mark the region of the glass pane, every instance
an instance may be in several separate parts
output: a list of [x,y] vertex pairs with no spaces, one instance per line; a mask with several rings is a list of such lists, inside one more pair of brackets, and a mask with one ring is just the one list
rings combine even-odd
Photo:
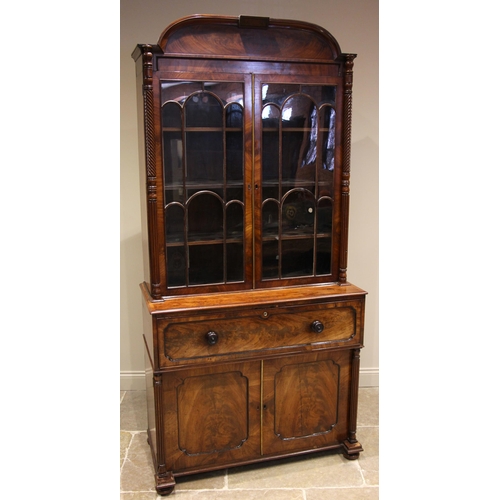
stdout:
[[332,238],[318,238],[317,243],[316,270],[316,275],[325,275],[331,273],[331,258]]
[[295,95],[286,100],[282,110],[282,124],[284,128],[304,128],[311,127],[312,123],[312,115],[316,108],[313,101],[307,95]]
[[311,237],[306,239],[302,239],[284,240],[282,243],[282,277],[285,278],[304,276],[313,276],[313,255],[314,241]]
[[334,104],[336,95],[336,86],[308,85],[301,85],[301,91],[312,98],[316,104],[318,106],[324,103]]
[[167,205],[175,201],[177,202],[181,202],[181,204],[184,200],[183,195],[183,191],[182,187],[168,188],[165,191],[165,204]]
[[312,234],[314,230],[315,212],[315,201],[312,193],[302,190],[294,190],[285,196],[282,211],[282,232],[289,234]]
[[222,244],[208,244],[206,245],[198,245],[190,246],[189,253],[189,285],[196,285],[216,283],[223,283],[223,267],[224,263],[223,259],[224,255]]
[[279,198],[279,189],[277,185],[271,185],[273,184],[269,185],[265,185],[263,188],[263,197],[262,197],[264,201],[268,199],[273,199],[278,200]]
[[226,258],[227,262],[227,281],[230,282],[243,281],[244,277],[244,260],[243,243],[238,243],[234,244],[227,244],[227,254]]
[[223,110],[221,102],[213,95],[207,92],[199,92],[189,97],[185,103],[186,123],[186,127],[222,127],[222,114]]
[[163,132],[163,145],[164,175],[165,183],[171,186],[174,185],[182,185],[183,173],[182,165],[183,155],[183,151],[182,136],[180,132]]
[[223,154],[223,132],[200,131],[186,133],[186,156],[187,182],[194,182],[211,181],[218,182],[222,182],[223,178],[224,152]]
[[277,279],[279,276],[279,242],[275,239],[263,242],[262,251],[263,258],[262,273],[264,279]]
[[243,159],[244,155],[243,148],[243,131],[237,132],[226,132],[226,158],[227,178],[229,182],[237,182],[241,183],[243,179]]
[[200,82],[186,82],[171,81],[167,82],[162,82],[161,85],[162,101],[162,105],[169,101],[183,103],[187,98],[189,96],[195,92],[203,90],[203,84]]
[[275,130],[276,131],[267,131],[262,134],[262,157],[263,179],[264,181],[278,181],[280,176],[279,173],[280,157],[279,150],[280,146],[279,131]]
[[221,238],[223,229],[223,213],[222,200],[214,194],[209,192],[202,192],[193,196],[188,202],[188,241],[194,241]]
[[262,218],[262,226],[263,236],[270,235],[278,235],[279,225],[279,203],[275,200],[269,200],[263,203]]
[[237,202],[229,203],[226,209],[226,238],[242,238],[243,234],[243,205]]
[[332,200],[328,198],[322,198],[319,202],[317,212],[317,229],[318,233],[331,233],[332,229],[332,217],[333,211],[332,204]]
[[166,229],[165,233],[166,239],[167,244],[171,243],[175,243],[184,242],[184,210],[182,206],[178,204],[173,204],[168,206],[166,212]]
[[181,113],[182,111],[181,106],[175,102],[168,102],[163,106],[162,111],[162,126],[166,127],[176,128],[181,129],[182,117]]
[[271,102],[281,105],[287,97],[292,94],[300,92],[300,85],[296,84],[288,84],[274,83],[272,84],[264,84],[262,87],[262,100],[263,104]]
[[262,119],[263,129],[267,129],[271,128],[278,129],[279,125],[280,116],[281,116],[280,108],[272,104],[267,104],[269,105],[263,106]]
[[233,200],[238,200],[242,202],[244,201],[243,198],[243,188],[241,187],[229,187],[226,191],[226,200],[230,201]]
[[185,251],[184,247],[167,247],[167,262],[168,284],[169,287],[178,286],[186,286],[186,264]]
[[221,102],[226,103],[231,103],[236,102],[242,105],[243,103],[243,84],[239,82],[204,82],[203,87],[205,90],[209,91],[220,99]]
[[243,108],[240,104],[236,103],[230,103],[226,108],[226,127],[231,128],[242,128],[243,124]]

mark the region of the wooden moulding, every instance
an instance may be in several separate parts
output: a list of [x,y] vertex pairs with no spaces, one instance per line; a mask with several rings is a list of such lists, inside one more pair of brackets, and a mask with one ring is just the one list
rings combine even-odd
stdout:
[[175,312],[188,311],[194,309],[198,311],[222,308],[228,310],[250,304],[254,307],[270,304],[284,304],[292,302],[297,305],[301,303],[309,303],[313,300],[319,301],[334,298],[340,300],[350,299],[354,296],[363,296],[368,293],[352,284],[341,285],[311,285],[286,288],[262,289],[246,290],[235,292],[212,293],[193,295],[167,297],[160,301],[153,300],[146,283],[142,283],[140,286],[149,311],[152,315],[165,313],[170,311]]

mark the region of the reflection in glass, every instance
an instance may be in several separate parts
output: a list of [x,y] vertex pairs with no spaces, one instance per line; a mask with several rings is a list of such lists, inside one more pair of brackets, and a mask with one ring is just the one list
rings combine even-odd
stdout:
[[334,171],[334,161],[335,139],[335,109],[330,106],[324,106],[321,110],[322,118],[324,123],[328,120],[327,131],[321,131],[323,139],[322,144],[322,156],[323,160],[322,164],[323,170]]
[[277,105],[269,104],[263,107],[262,116],[262,120],[263,128],[273,128],[278,129],[281,114],[280,109]]

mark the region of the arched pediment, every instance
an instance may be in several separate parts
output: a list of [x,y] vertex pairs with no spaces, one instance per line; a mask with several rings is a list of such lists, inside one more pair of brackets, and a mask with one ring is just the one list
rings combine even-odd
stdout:
[[182,19],[168,26],[158,39],[158,45],[165,54],[207,57],[268,60],[272,61],[287,60],[325,62],[333,62],[341,53],[340,47],[332,35],[319,26],[307,22],[277,20],[260,17],[242,16],[238,17],[203,15],[193,15]]

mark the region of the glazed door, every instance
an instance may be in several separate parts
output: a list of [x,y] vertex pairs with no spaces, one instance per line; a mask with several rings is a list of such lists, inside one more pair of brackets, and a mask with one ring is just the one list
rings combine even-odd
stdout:
[[263,374],[262,410],[263,455],[269,454],[298,451],[317,447],[337,445],[346,438],[348,427],[348,418],[350,378],[350,366],[351,350],[292,356],[288,358],[264,361]]
[[259,142],[255,157],[256,187],[255,207],[256,211],[256,268],[257,282],[262,286],[288,285],[326,281],[337,281],[338,241],[338,206],[340,187],[339,149],[337,145],[340,141],[339,113],[341,104],[337,102],[337,86],[327,81],[321,83],[306,77],[286,78],[268,75],[255,77],[255,134]]
[[251,149],[251,92],[248,75],[220,74],[216,80],[198,80],[181,81],[164,76],[159,81],[161,100],[161,139],[163,164],[165,248],[168,293],[192,293],[194,287],[201,291],[225,290],[250,287],[252,283],[251,252],[251,197],[247,188],[251,157],[245,152]]

